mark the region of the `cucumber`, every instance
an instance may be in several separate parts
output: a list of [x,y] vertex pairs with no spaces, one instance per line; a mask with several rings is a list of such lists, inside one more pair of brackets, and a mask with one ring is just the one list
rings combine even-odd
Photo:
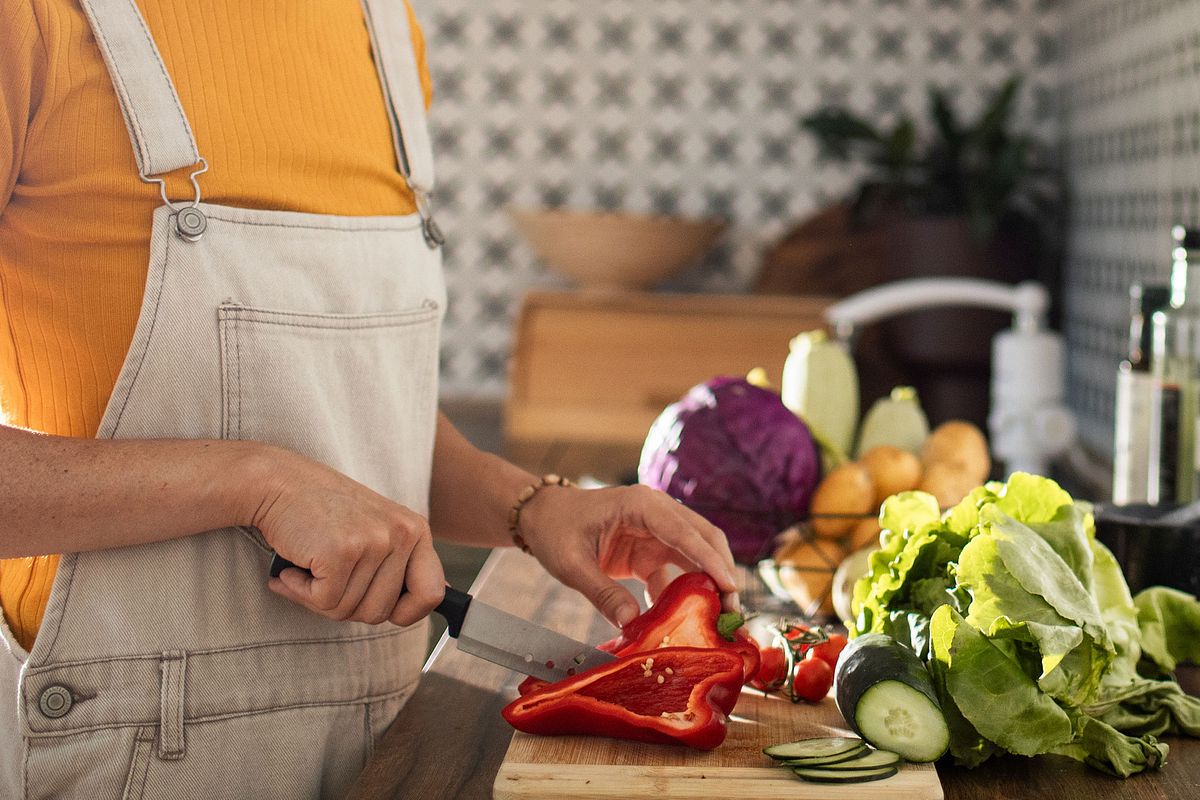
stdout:
[[910,762],[933,762],[944,754],[949,744],[949,731],[928,673],[914,652],[883,633],[871,633],[856,638],[847,645],[839,658],[835,675],[835,697],[838,708],[852,729],[875,747],[893,752]]
[[826,756],[788,759],[781,762],[783,765],[795,767],[812,766],[825,766],[857,759],[869,751],[864,741],[858,748],[842,753]]
[[[890,767],[899,768],[904,762],[898,754],[884,750],[870,750],[859,754],[851,759],[820,765],[823,769],[840,770],[867,769],[880,769]],[[794,766],[819,766],[817,765],[798,765]]]
[[762,751],[766,755],[777,760],[806,759],[826,757],[855,752],[862,750],[865,746],[862,740],[858,738],[840,737],[824,737],[795,741],[767,747]]
[[795,775],[809,782],[846,784],[864,782],[885,779],[897,774],[898,770],[895,766],[882,768],[851,770],[838,770],[822,768],[812,768],[798,767],[792,769]]

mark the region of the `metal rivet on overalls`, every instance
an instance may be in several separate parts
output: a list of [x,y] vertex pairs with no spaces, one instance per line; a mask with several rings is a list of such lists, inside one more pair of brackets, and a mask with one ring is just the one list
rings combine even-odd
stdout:
[[39,708],[44,715],[49,718],[60,718],[68,713],[73,703],[73,696],[69,689],[60,685],[53,685],[43,690],[39,698]]
[[189,241],[198,241],[206,230],[207,224],[207,219],[203,212],[193,206],[182,208],[175,216],[175,224],[178,234],[183,238]]

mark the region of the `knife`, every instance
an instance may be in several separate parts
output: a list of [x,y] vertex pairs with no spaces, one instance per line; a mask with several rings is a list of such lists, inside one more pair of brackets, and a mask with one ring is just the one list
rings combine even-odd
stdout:
[[[456,639],[459,650],[533,677],[553,682],[615,660],[615,656],[474,599],[472,595],[447,586],[444,599],[434,610],[446,620],[448,636]],[[285,568],[295,568],[311,575],[309,571],[275,553],[270,564],[270,576],[277,577]]]

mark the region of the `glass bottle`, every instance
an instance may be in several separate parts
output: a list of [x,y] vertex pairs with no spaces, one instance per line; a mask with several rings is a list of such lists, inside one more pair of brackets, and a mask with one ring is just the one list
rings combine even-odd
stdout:
[[1200,229],[1176,225],[1172,229],[1170,306],[1153,314],[1152,322],[1151,372],[1154,382],[1150,447],[1150,474],[1147,483],[1147,502],[1154,504],[1186,503],[1196,498],[1200,491],[1197,481],[1197,415],[1200,411],[1198,380],[1200,360]]
[[1200,390],[1200,315],[1181,313],[1183,309],[1157,311],[1152,318],[1152,375],[1154,383],[1151,415],[1150,458],[1147,500],[1150,504],[1181,504],[1190,502],[1197,497],[1197,474],[1196,419],[1200,406],[1197,401]]
[[1155,379],[1151,372],[1152,315],[1170,305],[1170,286],[1160,285],[1145,286],[1136,282],[1130,289],[1131,310],[1127,358],[1119,365],[1116,384],[1112,500],[1119,505],[1147,502],[1150,464],[1151,411],[1155,395]]

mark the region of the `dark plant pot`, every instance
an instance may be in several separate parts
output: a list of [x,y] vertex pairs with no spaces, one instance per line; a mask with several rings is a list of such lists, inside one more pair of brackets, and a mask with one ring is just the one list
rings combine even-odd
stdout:
[[[924,409],[933,425],[951,419],[967,419],[986,431],[989,397],[991,341],[995,334],[1011,324],[1011,314],[976,308],[947,308],[900,314],[882,324],[889,352],[917,389]],[[888,223],[890,245],[881,268],[885,281],[938,277],[968,277],[1014,283],[1031,278],[1036,272],[1036,260],[1020,236],[999,236],[985,246],[973,237],[966,217],[950,216],[901,217]]]

